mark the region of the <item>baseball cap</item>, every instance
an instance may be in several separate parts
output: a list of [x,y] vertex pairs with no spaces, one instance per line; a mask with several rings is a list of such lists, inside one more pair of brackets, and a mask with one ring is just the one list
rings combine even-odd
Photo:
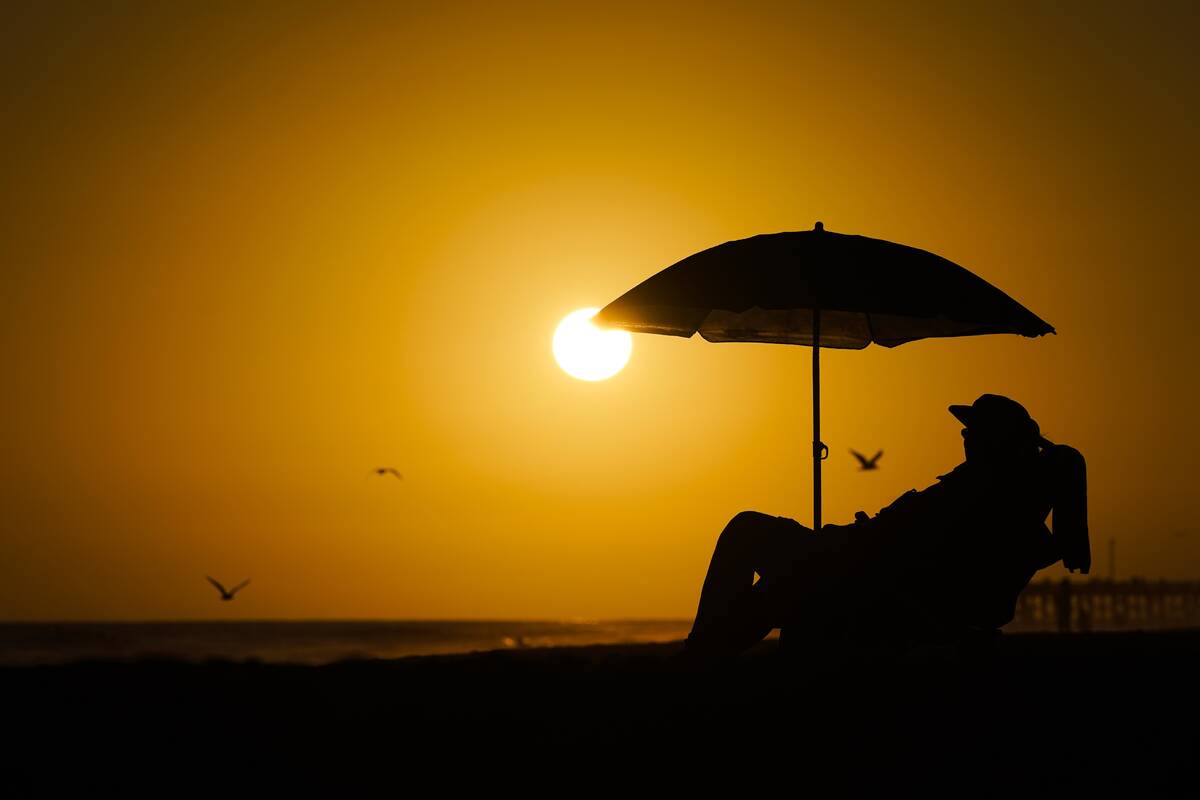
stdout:
[[993,394],[983,394],[970,405],[949,405],[949,412],[962,422],[969,430],[990,435],[1013,436],[1018,438],[1044,441],[1040,434],[1040,428],[1021,404],[1007,397]]

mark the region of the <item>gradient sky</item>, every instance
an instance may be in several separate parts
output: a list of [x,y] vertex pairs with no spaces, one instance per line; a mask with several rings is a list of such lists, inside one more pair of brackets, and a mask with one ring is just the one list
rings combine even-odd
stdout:
[[[994,391],[1023,401],[1050,438],[1078,446],[1088,459],[1096,573],[1107,574],[1107,540],[1117,540],[1119,574],[1200,578],[1196,355],[1200,76],[1190,4],[1012,3],[625,4],[412,2],[386,11],[371,3],[10,3],[0,30],[0,265],[0,338],[7,384],[0,398],[0,619],[256,617],[535,618],[691,616],[716,534],[734,512],[750,508],[811,521],[809,349],[636,336],[631,364],[611,381],[589,384],[564,375],[549,352],[554,325],[573,308],[602,305],[680,257],[732,238],[813,226],[902,242],[944,255],[996,284],[1059,330],[1043,340],[998,335],[824,354],[825,520],[839,523],[932,481],[961,460],[960,427],[945,408]],[[254,581],[235,603],[219,604],[203,575]],[[849,449],[886,450],[879,472],[858,474]],[[366,477],[379,464],[400,468],[405,482]]]

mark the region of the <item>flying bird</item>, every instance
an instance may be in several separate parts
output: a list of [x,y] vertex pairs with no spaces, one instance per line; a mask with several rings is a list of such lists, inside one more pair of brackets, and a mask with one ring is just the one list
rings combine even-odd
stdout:
[[880,449],[872,458],[868,459],[863,455],[851,448],[850,453],[860,462],[860,471],[868,471],[878,469],[877,462],[884,452]]
[[403,475],[396,469],[388,467],[380,467],[372,470],[372,474],[380,476],[392,475],[399,480],[403,480]]
[[231,590],[227,590],[221,583],[209,576],[206,576],[207,580],[220,592],[222,601],[230,601],[234,599],[235,594],[247,585],[250,581],[249,578],[236,586]]

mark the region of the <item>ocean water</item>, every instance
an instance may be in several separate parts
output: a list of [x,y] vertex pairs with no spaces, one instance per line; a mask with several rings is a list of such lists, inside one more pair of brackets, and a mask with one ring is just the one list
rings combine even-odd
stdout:
[[318,665],[351,659],[382,659],[505,649],[602,644],[663,642],[684,639],[690,628],[690,620],[619,620],[611,621],[227,621],[109,623],[0,623],[0,666],[21,666],[89,661],[127,661],[151,659],[253,661]]

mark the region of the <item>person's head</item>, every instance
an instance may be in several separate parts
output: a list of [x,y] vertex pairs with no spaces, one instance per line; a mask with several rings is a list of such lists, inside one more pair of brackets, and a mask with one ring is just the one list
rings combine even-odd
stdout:
[[1022,405],[1007,397],[991,394],[983,394],[971,405],[951,405],[948,410],[966,426],[962,431],[965,452],[968,463],[999,465],[1019,462],[1036,455],[1046,441],[1040,436],[1040,428]]

